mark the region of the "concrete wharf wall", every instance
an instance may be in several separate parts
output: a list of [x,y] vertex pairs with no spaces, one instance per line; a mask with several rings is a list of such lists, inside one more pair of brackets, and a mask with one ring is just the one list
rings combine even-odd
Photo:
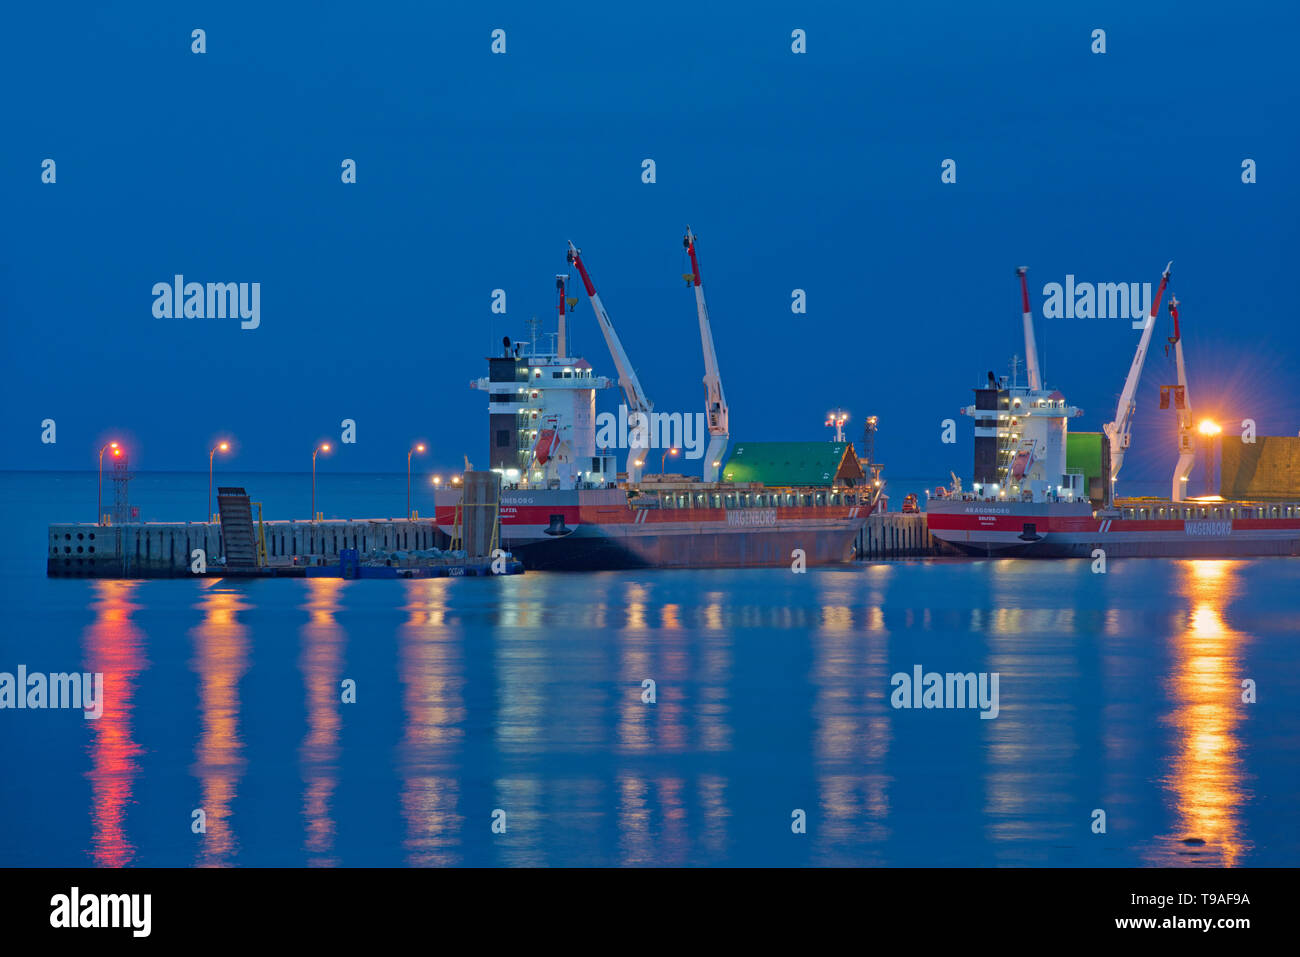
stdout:
[[[107,526],[90,523],[58,523],[48,526],[47,576],[54,577],[132,578],[189,577],[193,549],[203,548],[210,571],[223,552],[220,523],[148,523]],[[363,556],[372,548],[388,551],[447,548],[447,537],[429,518],[410,521],[402,519],[369,519],[310,521],[269,521],[264,523],[268,565],[291,565],[294,557],[336,559],[342,548],[357,548]]]
[[859,559],[868,560],[927,556],[941,554],[941,545],[929,534],[927,516],[923,513],[882,513],[869,516],[856,539],[856,553]]

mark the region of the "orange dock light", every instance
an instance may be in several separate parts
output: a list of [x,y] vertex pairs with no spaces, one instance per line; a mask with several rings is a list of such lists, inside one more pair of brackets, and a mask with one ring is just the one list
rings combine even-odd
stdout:
[[102,465],[105,451],[111,449],[114,457],[120,457],[122,450],[117,442],[113,441],[100,448],[98,455],[98,476],[97,509],[96,524],[102,524],[103,520],[102,505],[102,476],[103,472]]
[[312,459],[312,475],[311,522],[316,521],[315,499],[316,471],[316,460],[318,453],[322,452],[329,453],[331,449],[330,443],[322,443],[313,450]]
[[210,450],[209,461],[209,479],[207,521],[212,520],[213,460],[217,451],[228,452],[230,447],[228,441],[221,441]]
[[424,454],[425,446],[423,443],[417,443],[408,450],[407,473],[407,489],[406,516],[409,521],[412,515],[411,508],[411,463],[413,454],[418,453]]

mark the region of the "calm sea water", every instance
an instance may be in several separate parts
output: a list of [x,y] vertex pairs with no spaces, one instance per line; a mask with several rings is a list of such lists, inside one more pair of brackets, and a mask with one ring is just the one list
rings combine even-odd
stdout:
[[[1085,562],[920,561],[815,570],[648,571],[456,580],[79,581],[44,578],[45,523],[94,517],[95,475],[2,473],[4,626],[0,633],[0,672],[103,671],[108,702],[98,722],[66,710],[0,710],[0,865],[1198,865],[1295,865],[1300,858],[1299,561],[1116,561],[1100,576]],[[889,678],[919,664],[928,672],[998,672],[1000,715],[983,721],[976,710],[894,710]],[[322,476],[319,505],[331,516],[401,514],[405,476]],[[202,518],[207,475],[142,475],[132,486],[148,520]],[[305,476],[225,475],[223,484],[246,484],[274,518],[306,515],[310,490]],[[1242,679],[1256,681],[1258,702],[1242,703]],[[643,679],[656,681],[656,704],[642,703]],[[206,812],[206,834],[191,832],[194,809]],[[339,700],[346,679],[356,682],[356,703]],[[1106,833],[1093,834],[1094,809],[1105,811]],[[794,811],[806,814],[806,834],[791,832]],[[496,810],[505,811],[506,833],[491,830]]]

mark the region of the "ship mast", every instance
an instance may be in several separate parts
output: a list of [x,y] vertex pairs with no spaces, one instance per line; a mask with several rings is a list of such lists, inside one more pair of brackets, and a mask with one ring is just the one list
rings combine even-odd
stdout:
[[1027,267],[1021,266],[1016,271],[1020,279],[1022,298],[1022,309],[1025,345],[1027,356],[1028,383],[1030,391],[1036,392],[1041,390],[1042,386],[1040,375],[1031,308],[1027,284]]
[[722,386],[712,331],[703,290],[695,243],[697,238],[688,225],[683,243],[689,254],[692,268],[692,278],[697,308],[705,370],[703,381],[706,391],[706,411],[710,440],[705,456],[703,477],[705,482],[716,482],[729,438],[729,412]]
[[557,357],[567,357],[566,314],[566,284],[569,274],[556,274],[556,286],[558,294],[558,336]]
[[647,450],[650,440],[650,412],[653,406],[642,388],[609,316],[603,305],[583,262],[578,248],[570,240],[567,256],[569,263],[576,267],[583,282],[602,332],[618,372],[620,385],[626,397],[630,429],[628,461],[626,471],[629,485],[639,484]]
[[1187,388],[1185,364],[1180,332],[1177,299],[1171,294],[1169,309],[1174,323],[1174,334],[1170,341],[1174,345],[1177,376],[1177,391],[1175,395],[1175,408],[1178,420],[1179,457],[1172,480],[1172,502],[1184,501],[1188,481],[1195,459],[1192,429],[1192,413]]
[[1113,499],[1115,482],[1123,462],[1124,455],[1130,444],[1131,430],[1135,407],[1134,400],[1159,307],[1170,276],[1172,265],[1170,260],[1163,274],[1143,327],[1143,331],[1118,403],[1114,420],[1102,426],[1109,441],[1111,462],[1110,475],[1111,495]]

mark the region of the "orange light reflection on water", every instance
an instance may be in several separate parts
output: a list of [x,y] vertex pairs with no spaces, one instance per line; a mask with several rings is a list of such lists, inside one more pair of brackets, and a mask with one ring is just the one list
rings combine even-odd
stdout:
[[133,863],[137,849],[127,836],[125,824],[126,809],[133,803],[132,788],[139,766],[136,760],[142,749],[133,739],[131,719],[137,677],[148,666],[142,650],[141,633],[131,621],[131,615],[138,607],[132,600],[140,583],[120,580],[94,581],[94,620],[83,636],[85,671],[103,674],[102,711],[100,718],[86,721],[90,734],[91,768],[87,774],[92,786],[92,857],[97,867],[123,867]]
[[215,867],[232,865],[238,852],[231,809],[245,765],[238,721],[240,708],[238,685],[248,666],[247,628],[238,622],[238,613],[246,608],[239,593],[218,580],[205,590],[196,607],[204,617],[190,633],[194,651],[191,666],[198,676],[198,701],[201,727],[193,770],[200,783],[201,807],[205,813],[206,833],[202,834],[195,866]]
[[306,690],[307,732],[300,748],[300,762],[304,788],[302,812],[305,830],[304,848],[309,866],[339,866],[334,851],[336,828],[331,809],[331,800],[337,785],[340,744],[343,669],[346,632],[338,624],[336,615],[345,581],[341,578],[307,578],[305,582],[308,596],[304,605],[308,620],[300,631],[300,651],[298,663]]
[[1172,800],[1176,831],[1154,845],[1151,863],[1183,865],[1194,862],[1234,867],[1250,846],[1243,836],[1241,809],[1250,796],[1243,783],[1245,777],[1237,729],[1243,718],[1241,650],[1250,637],[1233,629],[1224,618],[1226,609],[1241,588],[1240,574],[1243,562],[1228,560],[1184,561],[1180,592],[1189,602],[1185,625],[1171,640],[1172,670],[1168,691],[1172,709],[1165,718],[1176,734],[1169,770],[1163,782]]

